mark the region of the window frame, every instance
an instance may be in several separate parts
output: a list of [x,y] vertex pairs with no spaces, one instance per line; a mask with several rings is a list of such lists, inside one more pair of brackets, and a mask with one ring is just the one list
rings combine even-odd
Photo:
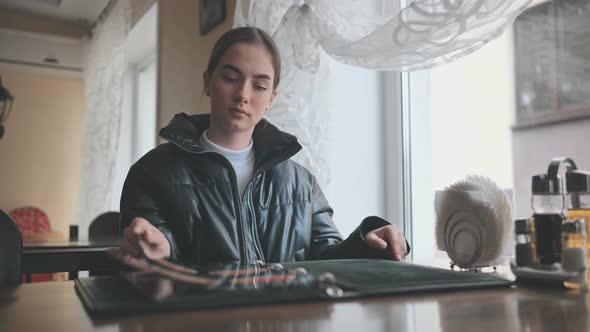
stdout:
[[[383,118],[385,177],[385,208],[386,218],[402,230],[409,243],[413,247],[412,206],[412,181],[410,125],[409,88],[410,74],[390,71],[381,72],[383,103],[384,107]],[[409,258],[413,260],[413,254],[411,250]]]

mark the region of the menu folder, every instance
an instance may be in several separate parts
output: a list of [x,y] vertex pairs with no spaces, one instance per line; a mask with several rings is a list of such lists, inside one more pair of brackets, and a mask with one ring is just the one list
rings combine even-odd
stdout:
[[342,260],[307,261],[264,265],[248,265],[232,264],[207,267],[188,267],[175,270],[181,274],[180,281],[176,275],[165,275],[146,269],[109,276],[84,278],[75,280],[75,288],[87,311],[93,316],[118,315],[195,310],[209,308],[221,308],[244,305],[262,305],[302,301],[331,301],[371,296],[390,295],[450,290],[509,287],[513,282],[493,274],[455,271],[385,260],[351,259]]

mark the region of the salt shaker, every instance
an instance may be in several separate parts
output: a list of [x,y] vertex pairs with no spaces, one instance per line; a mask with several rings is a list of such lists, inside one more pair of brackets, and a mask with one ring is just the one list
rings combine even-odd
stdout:
[[564,282],[564,286],[577,289],[586,287],[588,281],[587,276],[587,247],[586,249],[587,239],[586,228],[584,219],[571,219],[563,222],[562,227],[562,250],[561,265],[563,270],[567,272],[579,272],[579,276],[574,279]]

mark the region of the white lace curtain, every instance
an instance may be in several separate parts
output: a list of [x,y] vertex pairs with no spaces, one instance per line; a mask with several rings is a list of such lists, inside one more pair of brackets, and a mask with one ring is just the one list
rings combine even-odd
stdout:
[[87,229],[91,221],[101,213],[108,211],[113,188],[114,170],[118,145],[119,130],[123,98],[123,77],[125,70],[126,62],[124,45],[129,25],[129,0],[119,0],[114,3],[103,20],[92,31],[92,36],[88,38],[85,72],[85,95],[86,103],[84,139],[82,148],[81,165],[81,180],[77,216],[78,224],[80,228],[79,234],[83,237],[87,234]]
[[474,51],[500,35],[528,5],[532,0],[410,0],[405,7],[400,0],[237,0],[233,27],[246,26],[256,26],[270,33],[280,49],[283,62],[280,92],[267,116],[269,120],[283,129],[296,135],[306,148],[295,158],[314,173],[323,185],[330,184],[324,142],[329,141],[329,111],[313,109],[309,105],[317,102],[318,82],[327,78],[319,76],[322,52],[340,62],[359,67],[380,70],[407,71],[425,69],[449,62]]
[[475,50],[502,34],[505,28],[512,24],[517,15],[524,10],[531,0],[421,0],[409,1],[407,6],[401,7],[401,0],[237,0],[234,26],[256,26],[270,33],[282,43],[281,37],[287,38],[290,49],[282,49],[287,57],[292,56],[299,69],[310,70],[317,68],[319,47],[336,60],[354,66],[382,70],[406,71],[429,68],[446,63]]

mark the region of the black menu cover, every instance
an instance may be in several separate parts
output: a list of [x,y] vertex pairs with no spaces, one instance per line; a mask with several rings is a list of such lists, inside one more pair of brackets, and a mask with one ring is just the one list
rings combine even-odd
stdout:
[[263,265],[247,265],[233,264],[204,267],[177,267],[174,273],[162,272],[166,266],[160,265],[154,270],[125,272],[118,275],[77,279],[74,286],[87,309],[92,315],[109,315],[186,310],[244,305],[255,305],[301,301],[338,300],[358,297],[449,290],[500,287],[511,286],[511,281],[487,273],[458,272],[394,261],[357,259],[343,260],[312,261]]

